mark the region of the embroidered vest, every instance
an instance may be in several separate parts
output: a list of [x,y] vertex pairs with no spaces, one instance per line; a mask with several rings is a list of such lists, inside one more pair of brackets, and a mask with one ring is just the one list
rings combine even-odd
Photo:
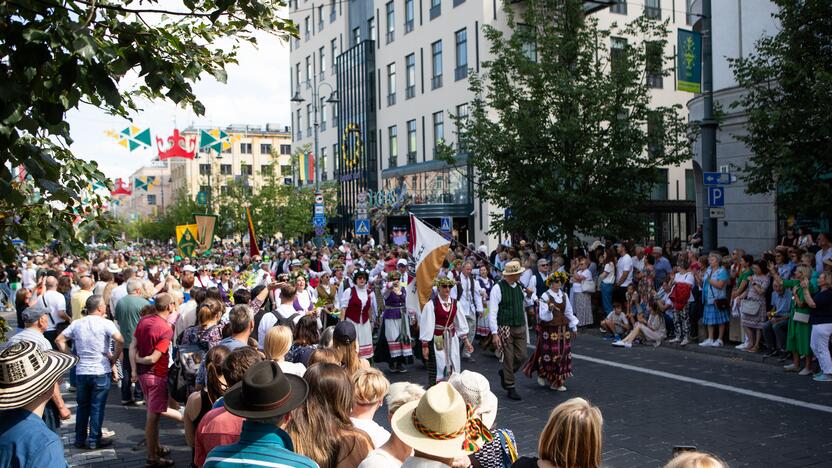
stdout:
[[326,306],[334,305],[334,300],[337,289],[337,285],[330,286],[330,291],[328,294],[327,292],[322,284],[316,288],[316,290],[319,298],[323,300]]
[[362,307],[361,300],[358,296],[356,288],[352,288],[351,291],[350,298],[345,311],[345,317],[356,323],[362,324],[369,321],[371,304],[371,299],[370,294],[373,293],[369,290],[367,291],[368,295],[366,304]]
[[551,326],[569,326],[569,321],[565,314],[565,309],[566,299],[564,296],[564,301],[557,304],[551,294],[547,294],[547,303],[553,317],[551,321],[542,323],[542,325]]
[[501,299],[498,306],[497,317],[498,326],[509,326],[513,327],[525,325],[523,302],[523,291],[522,287],[519,283],[512,287],[504,280],[500,280],[499,285],[501,293]]
[[445,325],[447,322],[449,332],[452,337],[455,333],[455,326],[454,324],[457,311],[457,301],[451,299],[450,311],[446,311],[442,305],[438,296],[433,299],[435,321],[434,336],[441,336],[445,330]]

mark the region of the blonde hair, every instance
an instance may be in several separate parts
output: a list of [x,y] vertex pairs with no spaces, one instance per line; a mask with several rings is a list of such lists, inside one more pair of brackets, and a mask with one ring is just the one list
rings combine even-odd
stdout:
[[263,351],[268,359],[277,360],[282,359],[289,350],[293,340],[292,332],[290,328],[282,325],[278,325],[269,329],[265,337],[264,342]]
[[360,369],[352,375],[352,381],[354,388],[354,404],[367,405],[379,402],[383,399],[389,390],[390,384],[382,372],[374,368],[367,368],[365,369]]
[[808,266],[803,264],[800,264],[795,268],[795,272],[797,272],[801,273],[802,277],[807,279],[811,279],[813,270]]
[[602,430],[603,421],[600,410],[582,398],[572,398],[554,408],[540,436],[538,450],[540,458],[552,462],[555,466],[564,467],[597,468],[601,466]]
[[425,389],[420,385],[408,382],[397,382],[392,384],[391,383],[386,399],[386,403],[388,407],[388,413],[391,415],[395,413],[400,407],[409,402],[418,400],[425,394]]
[[720,459],[710,454],[701,452],[694,451],[690,452],[683,452],[668,462],[663,468],[727,468],[727,465]]

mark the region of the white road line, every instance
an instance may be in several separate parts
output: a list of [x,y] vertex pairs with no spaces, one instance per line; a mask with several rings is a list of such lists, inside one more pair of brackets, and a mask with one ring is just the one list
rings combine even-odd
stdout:
[[714,382],[656,370],[610,361],[589,356],[572,353],[573,359],[578,359],[599,364],[647,374],[679,381],[736,393],[753,397],[814,410],[828,413],[832,413],[832,406],[828,406],[760,392],[718,383]]

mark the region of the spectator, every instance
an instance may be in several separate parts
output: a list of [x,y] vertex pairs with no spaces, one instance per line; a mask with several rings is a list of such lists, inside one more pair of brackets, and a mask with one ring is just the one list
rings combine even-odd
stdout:
[[[652,252],[652,255],[655,261],[653,266],[654,276],[654,286],[657,290],[667,277],[672,274],[673,268],[670,262],[666,256],[664,256],[664,250],[660,247],[655,247]],[[668,251],[667,254],[672,253]]]
[[630,330],[631,328],[629,321],[626,315],[624,314],[621,303],[615,302],[613,305],[613,311],[608,314],[606,318],[601,322],[600,327],[602,331],[606,331],[612,334],[616,340],[619,340],[621,335]]
[[[111,313],[115,313],[119,301],[123,298],[129,295],[128,287],[129,280],[135,278],[135,271],[131,268],[127,268],[119,271],[121,275],[122,279],[121,283],[110,291],[109,304]],[[122,333],[126,338],[126,335],[123,329]],[[116,271],[118,269],[117,265],[111,265],[116,267]],[[137,283],[141,285],[141,282]]]
[[819,233],[817,239],[817,244],[820,249],[815,254],[815,268],[817,273],[832,269],[832,242],[830,242],[830,233]]
[[358,351],[358,344],[356,340],[357,331],[354,324],[349,321],[343,320],[338,323],[334,328],[333,333],[333,342],[332,347],[339,353],[341,366],[345,369],[349,376],[362,368],[369,368],[370,364],[367,359],[359,358]]
[[206,384],[204,388],[190,394],[183,414],[183,418],[186,442],[192,450],[192,464],[193,462],[196,430],[204,416],[211,410],[214,403],[225,393],[226,383],[222,373],[222,366],[229,353],[229,349],[224,346],[215,346],[209,350],[205,357],[206,367]]
[[[224,405],[224,396],[215,401],[214,406],[202,419],[197,427],[194,444],[194,464],[199,467],[203,466],[208,453],[215,447],[236,443],[239,439],[242,428],[243,418],[227,411]],[[231,388],[242,380],[247,370],[264,359],[254,347],[245,346],[231,351],[224,361],[222,368],[222,375],[226,384],[226,388]]]
[[648,301],[647,306],[649,316],[646,320],[643,315],[638,315],[637,320],[633,327],[632,331],[623,339],[612,343],[612,346],[630,348],[635,340],[640,338],[648,342],[653,342],[655,347],[660,346],[662,340],[667,336],[665,319],[655,301]]
[[318,344],[320,337],[317,321],[314,316],[303,316],[295,326],[293,336],[294,341],[286,356],[286,361],[303,364],[307,368],[309,364],[309,359],[313,351],[318,348]]
[[186,299],[180,308],[180,312],[175,323],[175,338],[177,339],[190,327],[198,324],[197,311],[197,307],[204,302],[207,296],[207,291],[199,287],[186,289],[191,292],[183,297]]
[[673,303],[673,321],[675,336],[670,342],[679,342],[681,346],[685,346],[689,343],[691,323],[690,318],[690,309],[694,300],[693,289],[695,282],[694,274],[689,271],[690,264],[686,255],[680,255],[676,265],[676,271],[671,284],[673,288],[670,296]]
[[[806,299],[813,291],[810,281],[812,270],[809,266],[801,264],[796,269],[791,280],[782,280],[775,273],[774,282],[781,282],[783,287],[791,289],[793,294],[792,311],[788,324],[786,348],[792,354],[792,363],[784,366],[785,372],[797,372],[801,375],[811,375],[811,358],[812,360],[810,341],[811,336],[810,309],[807,305]],[[802,357],[804,365],[801,370],[800,361]]]
[[600,262],[603,266],[602,272],[599,275],[600,287],[602,306],[604,310],[604,315],[607,316],[613,312],[613,296],[615,281],[615,254],[612,248],[607,248],[601,257]]
[[297,295],[296,288],[288,284],[280,286],[280,305],[270,313],[265,313],[262,317],[258,326],[257,332],[258,340],[262,349],[266,333],[270,328],[279,323],[288,325],[295,326],[305,314],[300,312],[295,309],[293,304]]
[[48,315],[49,325],[44,335],[54,348],[56,336],[71,322],[71,318],[67,313],[66,300],[62,293],[57,291],[58,281],[54,276],[46,276],[43,285],[46,290],[35,300],[41,305],[49,309],[51,313]]
[[787,227],[786,233],[781,239],[780,246],[785,247],[796,247],[798,238],[794,226]]
[[144,307],[150,305],[149,301],[143,297],[142,283],[137,277],[126,282],[125,290],[128,291],[127,296],[117,301],[117,305],[114,309],[117,323],[124,340],[124,348],[122,365],[123,377],[121,384],[121,405],[135,406],[143,403],[144,395],[140,385],[136,385],[131,394],[134,370],[129,357],[129,348],[132,342],[137,325],[142,317],[141,312]]
[[627,288],[633,281],[633,261],[627,250],[626,244],[620,243],[615,245],[617,252],[618,258],[615,270],[616,270],[616,275],[615,288],[613,292],[614,300],[624,301]]
[[[832,291],[830,282],[832,278],[829,272],[823,272],[818,278],[819,291],[813,295],[806,295],[806,303],[810,308],[811,342],[811,348],[817,357],[820,370],[813,378],[816,382],[832,382],[832,360],[829,349],[830,341],[830,335],[832,335]],[[810,281],[805,277],[801,283],[802,288],[807,289]]]
[[[590,270],[590,262],[588,258],[582,256],[576,260],[573,270],[571,297],[575,314],[579,321],[577,325],[580,327],[593,324],[592,305],[592,295],[596,289],[594,279]],[[537,292],[539,298],[545,290]]]
[[161,445],[159,439],[159,426],[160,416],[164,415],[173,419],[181,420],[181,415],[178,411],[167,408],[168,398],[167,381],[169,354],[173,331],[167,320],[170,314],[175,311],[176,305],[169,293],[161,293],[155,297],[154,306],[155,312],[141,318],[137,325],[129,348],[131,367],[137,371],[132,377],[133,382],[138,381],[147,400],[147,414],[145,432],[148,466],[172,466],[174,461],[166,457],[170,449]]
[[796,247],[803,250],[806,250],[815,245],[813,237],[810,230],[807,226],[801,226],[799,229],[799,235]]
[[0,352],[0,374],[6,376],[4,384],[0,391],[0,466],[9,467],[42,467],[47,468],[68,466],[64,458],[63,444],[59,436],[49,429],[44,423],[42,418],[45,406],[52,397],[58,379],[77,362],[77,358],[52,351],[42,351],[35,342],[22,341],[8,346]]
[[746,342],[736,347],[751,352],[758,352],[762,335],[762,329],[766,322],[766,295],[770,282],[767,265],[763,259],[751,264],[752,275],[748,280],[744,292],[738,297],[740,301],[741,322],[746,334]]
[[412,401],[399,408],[393,416],[391,423],[394,432],[401,441],[414,449],[414,454],[403,463],[402,467],[430,467],[451,466],[454,462],[455,457],[466,455],[463,445],[467,423],[467,413],[465,401],[459,393],[447,382],[440,382],[428,389],[418,401]]
[[548,421],[540,435],[537,458],[522,457],[511,466],[517,468],[531,468],[541,466],[595,468],[601,467],[602,432],[603,420],[600,410],[582,398],[573,398],[559,405],[551,412]]
[[[29,289],[24,287],[16,291],[15,296],[16,324],[19,331],[25,327],[25,322],[23,318],[23,311],[33,305],[37,304],[37,298],[33,297],[32,291]],[[38,307],[48,310],[42,304]],[[51,350],[51,343],[49,348]],[[47,319],[47,325],[49,322]]]
[[55,340],[60,351],[70,354],[66,339],[72,339],[74,351],[79,357],[76,373],[77,391],[77,408],[74,444],[76,448],[88,448],[94,450],[111,445],[113,439],[101,437],[106,402],[112,378],[112,370],[123,350],[124,339],[116,326],[105,317],[107,306],[101,295],[92,295],[85,301],[86,316],[71,323]]
[[322,467],[352,468],[358,465],[373,448],[372,441],[368,435],[354,426],[349,417],[350,408],[354,398],[353,385],[343,368],[333,364],[315,364],[308,369],[304,377],[309,386],[309,396],[305,402],[294,411],[286,429],[294,442],[297,453],[309,457]]
[[[411,447],[406,444],[393,432],[386,443],[369,453],[359,466],[359,468],[400,468],[405,460],[412,455],[413,451]],[[391,385],[386,399],[388,411],[388,421],[392,421],[395,412],[406,403],[419,400],[425,392],[422,386],[406,382],[398,382]]]
[[302,378],[307,368],[301,363],[288,362],[284,359],[289,349],[292,342],[292,332],[289,327],[282,325],[277,325],[268,330],[265,337],[263,349],[266,359],[270,359],[278,363],[284,373],[296,375]]
[[315,364],[320,363],[328,363],[335,364],[341,366],[340,356],[339,352],[332,348],[318,348],[310,355],[309,364],[308,368]]
[[[109,284],[113,282],[113,274],[105,269],[98,272],[98,280],[95,284],[93,290],[93,294],[101,295],[104,296],[104,292],[106,288]],[[114,311],[109,310],[109,302],[105,297],[105,302],[107,305],[108,311],[108,315],[111,317]]]
[[242,381],[229,388],[224,398],[224,406],[229,413],[246,420],[242,424],[239,441],[230,445],[219,446],[211,450],[204,466],[210,468],[233,467],[244,465],[300,467],[317,467],[316,463],[309,458],[295,453],[291,437],[283,430],[290,419],[289,415],[292,410],[303,404],[308,395],[308,385],[302,378],[289,374],[284,374],[275,362],[259,362],[247,370]]
[[386,443],[390,436],[389,432],[373,420],[376,411],[380,408],[389,389],[390,384],[381,371],[374,368],[360,369],[352,375],[352,382],[355,390],[350,418],[355,427],[367,433],[371,438],[375,448],[380,447]]
[[[203,358],[208,351],[222,340],[222,332],[224,324],[220,322],[220,318],[225,311],[223,303],[216,299],[205,299],[197,310],[197,324],[186,329],[177,341],[180,348],[188,347],[197,348]],[[195,385],[205,386],[205,381],[203,360],[200,361],[200,370],[203,372],[198,371],[194,384],[188,384],[187,393],[189,396],[195,389]]]
[[[87,276],[80,277],[79,283],[80,289],[71,295],[71,301],[70,299],[72,320],[82,319],[87,299],[94,294],[92,291],[94,283],[91,277]],[[105,305],[105,311],[106,309],[106,303]]]
[[715,456],[705,453],[694,451],[686,451],[680,453],[664,466],[664,468],[727,468],[727,465]]
[[697,275],[697,283],[702,291],[703,315],[703,323],[708,329],[708,338],[699,344],[701,346],[721,347],[726,325],[730,320],[728,311],[727,288],[730,274],[721,266],[722,256],[716,252],[711,252],[707,258],[709,266],[703,275],[701,272]]
[[774,281],[771,299],[771,309],[768,314],[768,320],[764,325],[762,331],[764,344],[769,351],[767,357],[787,356],[785,349],[789,315],[790,315],[792,293],[784,288],[782,282]]

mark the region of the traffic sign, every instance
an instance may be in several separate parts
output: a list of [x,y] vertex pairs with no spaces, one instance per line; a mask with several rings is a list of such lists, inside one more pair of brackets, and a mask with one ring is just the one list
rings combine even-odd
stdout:
[[709,217],[712,218],[724,218],[725,216],[725,208],[723,207],[713,207],[709,208]]
[[314,214],[317,215],[324,215],[324,206],[322,205],[317,205],[317,203],[314,207]]
[[323,205],[324,201],[323,194],[319,192],[315,194],[314,199],[314,203]]
[[370,235],[370,225],[368,219],[356,219],[354,223],[355,223],[355,235]]
[[325,216],[321,215],[315,215],[313,218],[313,226],[315,227],[322,228],[326,226],[327,221]]
[[452,218],[450,217],[443,217],[441,218],[440,227],[440,231],[447,233],[450,233],[452,230]]
[[730,173],[726,172],[703,172],[703,181],[704,185],[708,186],[719,185],[730,185],[732,182],[732,177]]
[[316,236],[323,236],[325,232],[324,228],[320,227],[316,227],[314,230]]
[[708,186],[708,205],[711,207],[723,207],[725,202],[724,197],[724,187],[714,186]]

